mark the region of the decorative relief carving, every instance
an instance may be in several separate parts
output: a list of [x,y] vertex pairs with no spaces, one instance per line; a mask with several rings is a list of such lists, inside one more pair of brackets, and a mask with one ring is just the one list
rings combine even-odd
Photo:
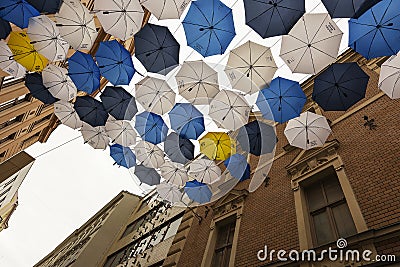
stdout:
[[248,195],[248,191],[247,190],[235,191],[237,190],[232,190],[227,196],[216,203],[212,206],[214,217],[214,219],[230,213],[237,210],[241,209],[244,203],[244,198]]

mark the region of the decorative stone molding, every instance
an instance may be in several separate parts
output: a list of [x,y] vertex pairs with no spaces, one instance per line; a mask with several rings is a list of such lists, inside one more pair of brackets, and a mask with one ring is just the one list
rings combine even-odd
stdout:
[[211,206],[213,210],[214,218],[213,216],[214,221],[223,216],[227,214],[230,214],[237,210],[237,216],[240,216],[236,218],[240,217],[242,213],[242,209],[244,202],[245,199],[249,193],[247,190],[237,190],[233,189],[227,196],[221,199]]

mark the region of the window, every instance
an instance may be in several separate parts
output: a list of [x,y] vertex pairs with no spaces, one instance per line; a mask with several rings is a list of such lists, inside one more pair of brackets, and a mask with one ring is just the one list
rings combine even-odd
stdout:
[[10,140],[13,140],[15,137],[16,133],[12,133],[14,134],[11,134],[8,136],[0,140],[0,144],[1,144]]
[[235,218],[232,217],[225,220],[218,225],[217,226],[217,235],[212,264],[213,267],[229,267],[230,258],[232,247],[235,230],[236,222]]
[[339,182],[335,173],[330,173],[329,175],[304,189],[305,191],[310,219],[311,231],[315,245],[321,245],[332,242],[342,237],[347,237],[356,233],[356,229],[348,206]]
[[120,237],[122,238],[133,232],[137,230],[143,225],[145,220],[145,216],[142,217],[136,220],[127,226],[122,236]]

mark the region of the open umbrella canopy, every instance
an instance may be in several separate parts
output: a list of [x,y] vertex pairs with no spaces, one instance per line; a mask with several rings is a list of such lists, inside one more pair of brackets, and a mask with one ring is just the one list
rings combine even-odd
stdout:
[[250,113],[251,109],[249,105],[243,96],[238,93],[231,91],[225,90],[221,90],[213,99],[210,103],[209,115],[218,126],[226,129],[235,131],[247,123]]
[[164,153],[158,146],[148,142],[141,140],[136,145],[134,149],[135,152],[138,160],[141,164],[147,167],[152,168],[159,168],[163,165],[165,161],[164,157]]
[[312,96],[313,100],[317,102],[320,107],[327,111],[344,111],[348,109],[356,103],[365,97],[366,89],[369,81],[369,77],[359,66],[355,61],[351,63],[337,63],[333,64],[317,76],[314,81],[314,87]]
[[146,112],[141,113],[136,116],[135,128],[143,140],[147,141],[151,143],[156,144],[160,143],[164,141],[168,133],[168,128],[161,116],[150,112],[144,111]]
[[182,191],[175,185],[169,183],[163,182],[161,183],[156,185],[156,190],[158,194],[159,197],[165,201],[167,201],[173,204],[176,203],[180,202],[183,195]]
[[29,3],[36,9],[41,13],[53,14],[58,12],[62,3],[62,0],[25,0]]
[[306,96],[298,82],[278,77],[271,82],[270,86],[260,91],[256,103],[262,113],[263,117],[267,119],[272,119],[277,122],[283,123],[291,119],[299,116],[303,108],[306,101]]
[[315,74],[319,72],[330,64],[336,61],[343,33],[336,24],[330,17],[329,14],[305,14],[295,25],[289,33],[289,34],[282,37],[282,42],[280,55],[292,72],[296,73]]
[[310,112],[303,112],[300,116],[289,121],[284,131],[285,136],[291,145],[306,150],[311,149],[317,147],[323,146],[331,132],[330,127],[325,117],[320,115],[315,114]]
[[204,119],[203,115],[197,108],[192,105],[188,103],[177,103],[174,107],[169,113],[169,116],[171,124],[171,128],[175,131],[182,137],[186,139],[197,139],[205,130]]
[[28,28],[27,33],[34,47],[37,51],[43,55],[50,61],[60,61],[64,60],[68,52],[70,46],[60,35],[59,30],[56,25],[49,17],[45,15],[29,18],[29,24]]
[[45,104],[52,104],[58,100],[54,97],[52,95],[43,84],[43,82],[42,75],[38,73],[31,73],[26,75],[25,80],[25,85],[29,90],[32,95],[33,96],[41,101]]
[[103,76],[114,85],[128,85],[132,79],[135,71],[130,52],[125,49],[122,45],[115,40],[110,41],[101,42],[98,49],[96,53],[96,60],[98,64],[100,71],[101,75]]
[[188,46],[190,46],[204,57],[220,54],[223,54],[236,34],[234,24],[232,10],[220,1],[218,0],[197,0],[192,3],[186,16],[182,23],[185,31]]
[[89,11],[79,0],[70,0],[68,1],[63,1],[63,2],[59,11],[55,16],[61,35],[74,49],[78,50],[82,49],[86,50],[90,50],[97,36],[97,32],[95,24],[93,15]]
[[400,98],[400,55],[390,57],[386,62],[382,63],[381,69],[378,86],[386,94],[392,99],[396,99]]
[[211,100],[219,93],[218,73],[212,68],[203,61],[187,61],[182,64],[180,69],[175,76],[176,81],[178,85],[179,94],[194,105],[208,105]]
[[81,120],[85,122],[93,127],[100,126],[104,126],[109,116],[107,112],[104,108],[101,102],[89,96],[80,96],[82,97],[77,97],[75,102],[74,107]]
[[203,137],[199,140],[200,146],[200,152],[207,156],[210,160],[225,160],[231,156],[231,155],[236,153],[236,142],[228,134],[221,132],[209,132]]
[[166,80],[156,78],[152,77],[146,77],[136,84],[136,100],[142,105],[145,110],[156,114],[163,115],[172,109],[175,103],[176,94],[171,88],[168,84]]
[[305,12],[305,0],[299,0],[244,0],[246,24],[250,27],[262,37],[266,38],[275,36],[286,35]]
[[0,18],[13,23],[22,29],[28,27],[29,18],[32,17],[39,16],[40,14],[38,10],[37,10],[25,0],[2,0],[0,4]]
[[277,141],[274,127],[265,123],[256,120],[247,124],[240,128],[237,138],[236,138],[242,150],[257,156],[264,154],[271,153],[274,151]]
[[383,0],[367,11],[357,19],[349,19],[349,46],[354,50],[368,59],[385,56],[389,56],[394,55],[400,51],[400,1],[388,0]]
[[358,18],[369,9],[376,4],[383,0],[321,0],[328,12],[332,18]]
[[243,181],[250,178],[250,167],[247,161],[246,157],[240,154],[234,154],[226,160],[225,159],[224,164],[228,170],[231,176],[241,181]]
[[14,32],[14,31],[10,33],[10,37],[7,44],[13,53],[14,57],[13,56],[14,60],[21,64],[23,66],[29,71],[34,71],[39,72],[43,70],[46,66],[48,62],[46,58],[37,51],[36,51],[34,47],[31,43],[31,41],[28,36],[25,32]]
[[11,26],[9,22],[4,20],[1,17],[0,20],[0,39],[6,39],[10,33],[12,31]]
[[26,71],[25,67],[24,67],[20,64],[14,60],[14,57],[12,52],[6,43],[2,40],[0,40],[0,68],[5,72],[12,76],[17,77],[22,77],[25,75]]
[[118,144],[113,144],[110,148],[110,156],[115,160],[115,164],[122,166],[129,169],[130,168],[135,166],[136,164],[136,157],[133,152],[129,147],[125,147]]
[[189,180],[187,171],[182,164],[166,161],[160,168],[162,178],[164,179],[169,183],[174,184],[180,187],[185,185],[185,183]]
[[61,100],[54,103],[54,113],[61,122],[62,124],[67,126],[73,129],[77,129],[82,127],[83,123],[79,117],[79,116],[74,108],[74,106],[72,103],[62,100]]
[[196,180],[206,184],[212,184],[220,180],[221,178],[221,169],[216,165],[214,161],[207,159],[206,159],[199,158],[194,160],[188,164],[189,168],[189,170],[188,174],[192,177],[196,179]]
[[144,16],[144,12],[138,0],[124,1],[126,0],[96,0],[94,3],[94,10],[98,12],[96,14],[105,32],[119,38],[124,41],[130,38],[140,30]]
[[106,149],[109,144],[109,139],[105,131],[105,127],[103,126],[92,127],[92,126],[86,123],[83,123],[83,127],[81,128],[81,132],[85,143],[89,144],[91,146],[95,149]]
[[107,86],[100,96],[102,102],[104,107],[108,113],[118,120],[131,120],[138,111],[135,99],[131,94],[121,87],[117,87]]
[[141,183],[144,183],[151,186],[160,184],[160,182],[161,178],[159,174],[155,169],[151,168],[141,165],[137,165],[135,168],[135,169],[134,173]]
[[263,87],[270,83],[277,69],[277,67],[269,47],[263,46],[253,42],[249,41],[242,45],[232,50],[231,50],[225,71],[233,88],[242,91],[247,94],[252,94],[259,91]]
[[126,147],[131,146],[136,144],[136,139],[137,135],[135,130],[133,128],[129,122],[117,120],[109,119],[106,123],[105,127],[107,135],[111,138],[111,142],[119,144]]
[[180,46],[167,27],[147,23],[135,36],[135,57],[141,62],[148,72],[158,73],[165,75],[179,64],[179,56]]
[[68,75],[68,70],[64,68],[51,64],[50,64],[42,71],[43,81],[44,85],[53,96],[57,98],[62,100],[69,101],[75,98],[77,94],[77,88]]
[[78,51],[76,51],[68,60],[69,70],[68,72],[70,77],[76,86],[78,90],[83,91],[89,94],[93,93],[96,90],[100,87],[100,71],[98,67],[92,57],[88,54]]
[[186,163],[194,158],[194,150],[195,146],[194,145],[189,139],[185,139],[181,137],[176,133],[175,132],[171,132],[167,137],[164,143],[164,150],[167,155],[171,161],[183,164],[187,164]]
[[208,185],[197,181],[198,180],[194,180],[192,181],[186,182],[184,189],[184,191],[189,198],[193,201],[197,202],[201,204],[209,202],[211,199],[212,193]]
[[191,2],[193,0],[140,0],[140,3],[153,15],[158,19],[160,20],[165,19],[179,19],[186,8]]

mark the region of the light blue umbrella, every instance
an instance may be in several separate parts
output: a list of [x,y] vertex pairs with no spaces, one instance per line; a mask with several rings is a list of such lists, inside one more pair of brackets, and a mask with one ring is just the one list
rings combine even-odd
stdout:
[[22,29],[28,27],[30,17],[34,17],[40,15],[39,11],[37,10],[25,0],[1,0],[0,5],[0,17],[7,21],[11,22],[16,25]]
[[174,107],[169,113],[169,116],[171,124],[171,128],[177,132],[180,136],[186,139],[196,139],[205,131],[204,120],[203,114],[195,107],[191,104],[187,103],[177,103]]
[[357,19],[349,19],[349,46],[354,50],[368,59],[385,56],[396,55],[400,50],[400,1],[396,0],[383,0],[371,8]]
[[294,81],[279,77],[271,81],[270,86],[260,91],[257,100],[256,104],[259,108],[264,118],[273,120],[280,123],[283,123],[291,119],[299,116],[306,101],[306,97],[299,83]]
[[122,166],[129,169],[130,168],[136,165],[136,157],[132,150],[128,147],[125,147],[118,144],[115,144],[110,147],[110,156],[115,160],[115,164]]
[[182,23],[184,28],[188,45],[205,57],[219,54],[223,54],[236,34],[233,19],[232,10],[220,1],[218,0],[199,0],[191,3],[188,13]]
[[197,181],[198,180],[195,180],[187,182],[186,183],[184,187],[184,191],[188,196],[190,199],[201,204],[209,202],[211,199],[212,193],[208,185]]
[[239,179],[241,181],[245,180],[250,178],[250,167],[247,161],[246,157],[240,154],[234,154],[226,160],[225,159],[224,164],[227,168],[232,177]]
[[161,116],[150,112],[144,111],[146,112],[141,113],[136,116],[135,128],[140,135],[142,139],[151,143],[156,144],[163,142],[166,138],[168,132],[168,128]]
[[132,57],[128,50],[127,50],[119,43],[115,40],[110,41],[101,42],[98,49],[96,53],[96,60],[98,64],[100,71],[101,75],[110,81],[114,85],[129,85],[130,82],[135,72],[134,66],[132,61]]
[[69,68],[68,70],[68,74],[74,83],[78,90],[83,91],[89,94],[93,93],[96,90],[100,87],[100,71],[98,67],[92,57],[88,54],[78,51],[76,51],[70,59],[69,57],[68,64]]

